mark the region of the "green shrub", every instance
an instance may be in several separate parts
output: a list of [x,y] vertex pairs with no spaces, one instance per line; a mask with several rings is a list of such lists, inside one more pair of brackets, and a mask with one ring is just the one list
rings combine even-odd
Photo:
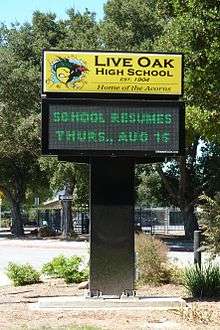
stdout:
[[53,258],[51,262],[45,263],[42,268],[42,273],[47,275],[51,277],[58,278],[62,277],[62,273],[64,266],[65,268],[66,259],[63,255],[59,255],[59,256]]
[[86,270],[79,271],[81,270],[79,270],[81,262],[82,261],[80,257],[76,257],[74,256],[69,258],[68,259],[67,257],[65,266],[63,270],[63,277],[66,283],[79,283],[88,279],[88,271]]
[[183,284],[185,287],[194,298],[208,298],[220,296],[220,268],[218,265],[214,264],[209,264],[209,265],[200,269],[197,265],[186,268],[186,269],[183,276]]
[[75,240],[80,236],[73,230],[69,232],[66,238],[65,236],[64,238],[70,240]]
[[65,282],[68,283],[79,283],[87,279],[88,279],[88,271],[89,270],[85,269],[80,270],[81,266],[82,260],[80,257],[74,256],[67,258],[62,255],[59,256],[54,258],[53,257],[52,261],[47,263],[43,265],[42,272],[47,275],[53,277],[60,278],[64,278]]
[[166,246],[163,242],[155,238],[144,234],[140,234],[136,236],[136,251],[138,255],[138,262],[139,280],[141,284],[150,284],[148,283],[156,284],[169,283],[171,279],[171,271],[167,265],[168,258],[167,257],[168,250]]
[[18,264],[10,262],[7,267],[6,269],[6,273],[10,280],[13,282],[14,286],[20,286],[38,283],[40,282],[40,273],[37,271],[29,264],[18,265]]
[[171,283],[177,285],[182,285],[183,283],[184,270],[183,268],[172,264],[168,264],[167,266],[167,270],[169,273],[169,283]]
[[53,229],[47,226],[42,226],[44,227],[39,228],[38,236],[41,237],[49,237],[56,236],[56,231]]
[[1,227],[9,228],[11,224],[11,219],[9,218],[2,218],[1,221]]

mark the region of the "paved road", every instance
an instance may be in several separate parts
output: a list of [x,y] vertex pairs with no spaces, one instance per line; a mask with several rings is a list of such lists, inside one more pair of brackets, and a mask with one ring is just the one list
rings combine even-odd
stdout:
[[[168,254],[171,262],[179,266],[187,266],[192,265],[194,261],[194,257],[193,252],[174,251],[170,251]],[[202,260],[203,264],[208,264],[209,262],[210,256],[206,253],[202,253]],[[220,257],[217,257],[214,261],[220,265]]]
[[89,246],[88,242],[57,241],[53,240],[14,240],[0,239],[0,285],[6,285],[10,283],[5,273],[5,269],[10,261],[18,263],[29,263],[36,268],[40,270],[43,264],[49,261],[54,257],[62,254],[68,257],[74,255],[84,257],[85,263],[88,259]]
[[[11,240],[0,238],[0,285],[6,285],[10,283],[5,273],[5,268],[10,261],[18,263],[29,263],[36,268],[40,270],[43,264],[49,261],[54,257],[62,254],[66,256],[76,255],[84,258],[85,262],[87,262],[89,258],[89,242],[60,241],[56,240],[17,240],[15,239]],[[173,251],[169,251],[169,258],[171,262],[182,266],[186,266],[193,263],[193,252]],[[203,253],[203,260],[209,257]],[[220,256],[218,259],[220,265]]]

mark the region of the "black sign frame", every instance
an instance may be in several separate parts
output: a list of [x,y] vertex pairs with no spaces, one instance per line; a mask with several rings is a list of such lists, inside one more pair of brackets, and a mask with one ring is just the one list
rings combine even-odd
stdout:
[[[64,99],[52,98],[43,98],[42,101],[42,154],[45,155],[68,156],[73,156],[80,157],[80,159],[93,157],[100,157],[104,158],[109,157],[129,157],[133,159],[137,158],[138,159],[142,158],[147,160],[150,157],[174,157],[184,155],[185,151],[185,107],[183,102],[170,100],[171,101],[163,100],[165,101],[152,100],[110,99],[98,99],[90,98],[72,99],[68,98]],[[146,151],[124,150],[83,150],[53,149],[49,149],[49,106],[58,104],[63,105],[95,105],[100,104],[106,105],[106,103],[116,104],[117,105],[121,104],[125,105],[127,104],[136,106],[145,104],[152,105],[165,106],[174,105],[179,107],[179,150],[174,152],[170,151],[163,152],[153,151]]]

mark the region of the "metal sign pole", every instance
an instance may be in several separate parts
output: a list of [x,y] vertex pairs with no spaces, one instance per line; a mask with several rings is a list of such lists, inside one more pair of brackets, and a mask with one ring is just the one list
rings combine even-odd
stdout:
[[90,236],[90,289],[89,296],[108,295],[114,295],[119,296],[126,291],[126,294],[132,294],[134,287],[135,268],[134,247],[134,230],[133,226],[134,208],[134,165],[133,161],[114,159],[99,159],[95,158],[91,160],[90,175],[90,217],[91,221]]

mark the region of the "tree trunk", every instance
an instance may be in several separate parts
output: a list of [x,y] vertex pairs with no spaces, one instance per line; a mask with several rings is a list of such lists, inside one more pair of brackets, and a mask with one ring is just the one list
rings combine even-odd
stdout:
[[5,159],[8,163],[8,167],[10,172],[12,172],[12,174],[10,178],[10,184],[6,183],[0,183],[0,189],[3,191],[11,205],[12,219],[11,233],[17,237],[23,236],[24,234],[24,228],[21,210],[22,201],[23,201],[25,194],[25,188],[24,179],[22,178],[22,174],[19,165],[14,160],[10,159]]
[[[194,207],[196,199],[201,193],[200,189],[194,186],[193,178],[196,174],[195,169],[195,165],[196,155],[198,143],[198,138],[196,138],[194,142],[188,151],[188,155],[178,157],[179,169],[179,178],[174,172],[174,175],[170,177],[163,170],[161,166],[157,164],[157,170],[164,184],[166,190],[171,198],[173,203],[180,208],[183,215],[185,234],[186,239],[193,239],[194,230],[198,230],[198,224],[196,216],[194,212]],[[178,179],[178,185],[176,184],[174,179]]]
[[24,235],[24,230],[22,217],[21,212],[20,203],[16,201],[12,200],[11,199],[12,213],[12,224],[11,233],[17,237],[25,236]]
[[72,214],[71,201],[64,200],[63,202],[62,200],[62,214],[63,220],[62,218],[63,227],[62,229],[63,237],[66,238],[72,233],[73,229]]
[[[66,238],[73,232],[72,210],[72,200],[65,199],[65,196],[64,199],[62,202],[62,217],[63,217],[62,221],[63,227],[62,229],[63,237]],[[68,199],[68,197],[72,197],[73,191],[73,187],[69,185],[68,184],[65,188],[65,195]]]
[[197,218],[194,212],[194,208],[193,206],[191,207],[187,207],[181,208],[181,209],[183,216],[184,223],[185,237],[187,239],[193,239],[194,231],[197,230],[198,230],[198,223]]

